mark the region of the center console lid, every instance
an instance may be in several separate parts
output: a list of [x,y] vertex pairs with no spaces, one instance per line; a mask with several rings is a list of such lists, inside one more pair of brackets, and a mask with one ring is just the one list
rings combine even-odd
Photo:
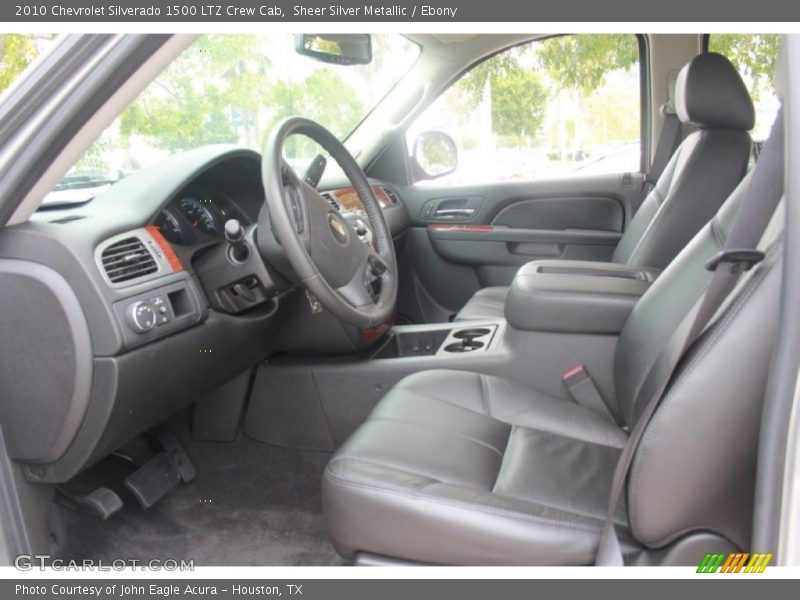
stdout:
[[611,334],[619,333],[629,312],[658,275],[658,270],[613,263],[563,260],[541,260],[526,264],[517,273],[509,291],[505,307],[505,314],[508,324],[515,329],[553,332]]

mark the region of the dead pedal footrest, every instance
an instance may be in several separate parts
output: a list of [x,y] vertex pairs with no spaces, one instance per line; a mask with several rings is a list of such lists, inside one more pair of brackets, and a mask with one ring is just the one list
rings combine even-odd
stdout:
[[126,478],[123,485],[137,500],[144,509],[151,507],[179,484],[182,480],[181,474],[168,453],[163,452],[158,454],[141,467]]

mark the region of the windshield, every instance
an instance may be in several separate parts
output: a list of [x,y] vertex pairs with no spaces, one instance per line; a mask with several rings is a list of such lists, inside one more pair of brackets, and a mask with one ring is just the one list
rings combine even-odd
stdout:
[[[68,204],[88,200],[116,180],[176,153],[209,144],[232,142],[261,152],[272,127],[287,116],[297,115],[315,120],[343,140],[411,67],[419,54],[419,48],[401,35],[372,35],[373,57],[369,64],[353,66],[328,64],[296,53],[292,34],[237,34],[202,36],[155,79],[98,139],[45,200],[45,204]],[[288,140],[284,150],[287,160],[301,174],[318,152],[318,147],[307,139],[296,137]]]

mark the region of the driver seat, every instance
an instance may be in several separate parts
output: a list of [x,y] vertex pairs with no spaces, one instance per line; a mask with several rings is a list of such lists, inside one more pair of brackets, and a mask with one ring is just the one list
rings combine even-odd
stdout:
[[[671,334],[687,322],[711,275],[703,266],[724,244],[749,175],[717,214],[668,267],[632,311],[620,335],[614,359],[615,423],[563,397],[553,397],[520,382],[524,372],[503,377],[449,370],[421,371],[402,380],[380,401],[370,416],[332,458],[323,476],[323,508],[337,552],[350,559],[373,555],[422,563],[484,565],[587,565],[593,562],[606,511],[612,477],[620,451],[648,400],[639,393],[651,365],[664,353]],[[780,206],[761,242],[767,258],[743,276],[707,330],[683,358],[637,450],[623,496],[614,517],[626,563],[640,562],[654,550],[683,549],[670,561],[697,564],[705,552],[749,548],[758,435],[765,383],[778,325],[782,212]],[[565,371],[582,357],[565,357]]]

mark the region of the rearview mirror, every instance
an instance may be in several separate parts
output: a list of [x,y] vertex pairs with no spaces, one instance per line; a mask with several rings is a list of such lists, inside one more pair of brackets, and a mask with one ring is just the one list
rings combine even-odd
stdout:
[[417,178],[422,179],[434,179],[451,173],[456,170],[458,163],[457,149],[455,141],[446,133],[439,131],[427,131],[420,134],[414,143],[413,158],[418,171]]
[[370,64],[372,57],[371,36],[367,34],[295,34],[295,52],[328,63],[344,65]]

